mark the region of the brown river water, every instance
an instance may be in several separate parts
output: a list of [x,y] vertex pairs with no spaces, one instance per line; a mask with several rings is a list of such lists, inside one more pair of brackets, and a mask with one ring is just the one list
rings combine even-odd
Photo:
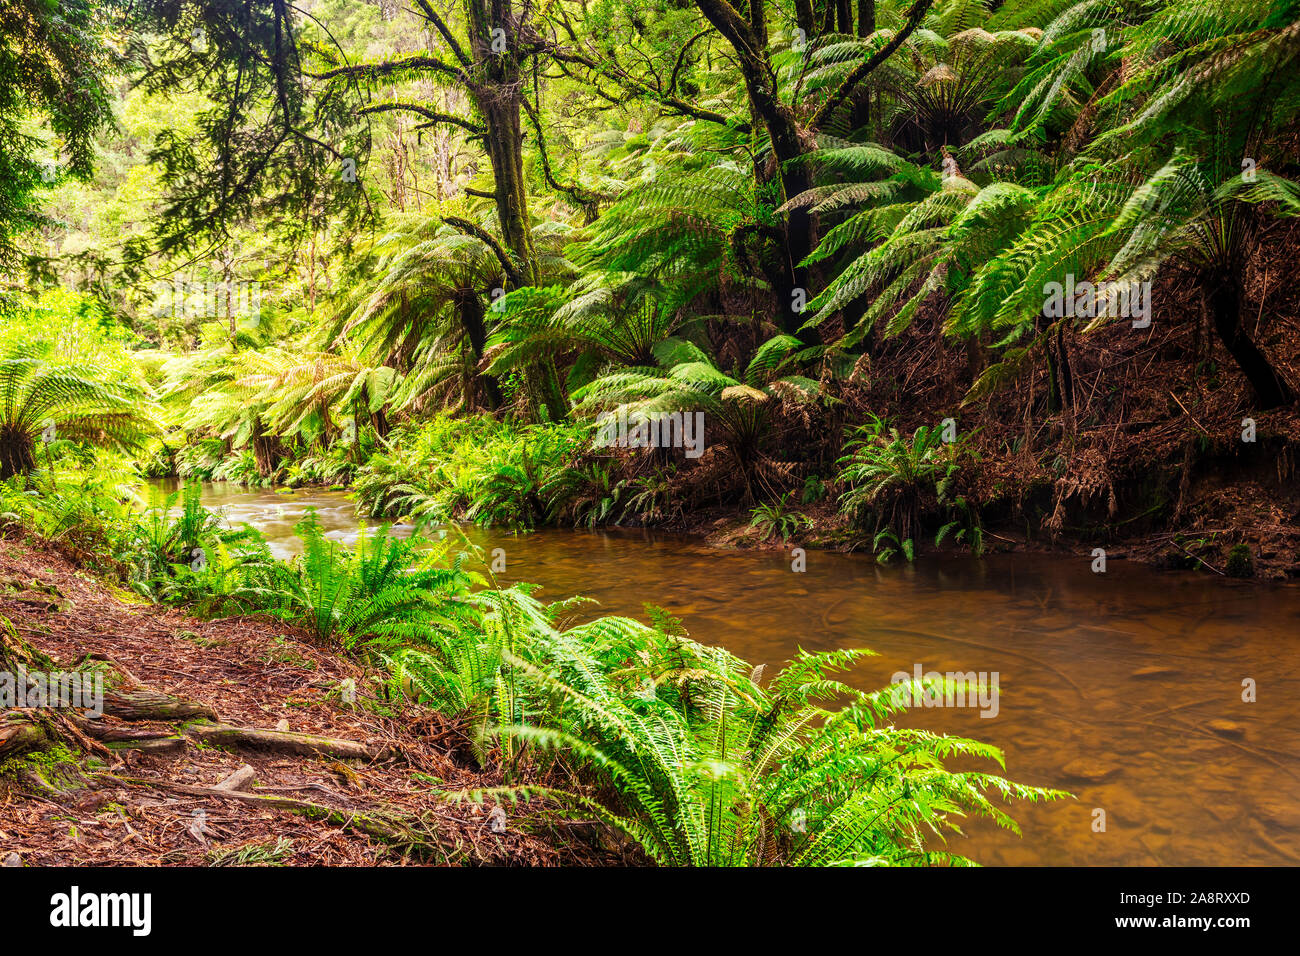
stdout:
[[[596,599],[603,613],[642,615],[646,602],[682,618],[695,640],[720,645],[771,672],[797,649],[868,648],[878,653],[849,678],[866,690],[886,685],[897,671],[980,672],[998,677],[997,705],[913,709],[907,724],[978,738],[1002,748],[1011,780],[1071,790],[1078,800],[1009,807],[1023,837],[978,821],[949,847],[987,865],[1139,865],[1300,864],[1300,674],[1295,653],[1300,627],[1300,586],[1236,582],[1191,572],[1158,572],[1112,559],[1105,574],[1091,573],[1091,556],[1001,555],[982,559],[933,557],[882,567],[868,556],[809,551],[804,572],[794,573],[788,553],[716,550],[696,538],[638,531],[586,532],[550,529],[519,536],[467,527],[466,535],[482,549],[504,548],[507,569],[498,582],[531,581],[549,601],[580,594]],[[313,506],[331,539],[353,542],[360,524],[345,494],[314,489],[285,493],[211,484],[204,489],[204,504],[261,530],[281,557],[298,550],[292,527]],[[1254,681],[1257,700],[1242,701],[1245,679]]]

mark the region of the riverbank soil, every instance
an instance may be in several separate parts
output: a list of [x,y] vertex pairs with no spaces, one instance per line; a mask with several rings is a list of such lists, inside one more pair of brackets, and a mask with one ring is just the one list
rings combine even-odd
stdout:
[[[1274,579],[1300,576],[1300,409],[1295,405],[1264,411],[1216,332],[1198,286],[1172,272],[1154,284],[1153,315],[1147,328],[1122,318],[1086,334],[1066,323],[1052,336],[1017,344],[1029,347],[1018,359],[1004,359],[992,377],[998,385],[979,396],[971,389],[988,367],[990,341],[956,349],[944,340],[942,313],[928,305],[905,332],[889,339],[874,332],[847,383],[827,382],[835,403],[813,418],[806,408],[783,411],[767,441],[766,497],[790,491],[790,506],[812,520],[798,542],[870,550],[873,529],[852,529],[837,509],[837,463],[848,428],[878,414],[905,435],[952,418],[962,467],[947,496],[964,499],[979,517],[987,550],[1055,550],[1087,554],[1094,548],[1159,567]],[[1289,264],[1300,258],[1300,227],[1288,220],[1263,231],[1246,273],[1244,312],[1251,337],[1291,386],[1300,389],[1300,289],[1287,280]],[[714,544],[761,545],[746,508],[723,505],[739,497],[736,470],[726,451],[711,444],[697,463],[680,462],[672,519],[657,523],[668,529],[709,533]],[[957,514],[939,507],[931,488],[920,501],[924,532],[915,543],[918,551],[931,549],[936,531]],[[825,493],[808,501],[805,482],[813,476],[825,485]],[[823,328],[828,341],[842,329]]]
[[41,544],[0,542],[0,612],[7,669],[94,670],[105,674],[105,714],[86,720],[62,710],[0,712],[0,864],[36,866],[131,865],[384,865],[414,863],[545,865],[621,862],[590,825],[568,823],[544,808],[450,803],[439,792],[500,786],[500,771],[481,772],[463,756],[465,742],[458,729],[425,708],[389,698],[380,677],[279,623],[249,617],[201,621],[112,590]]

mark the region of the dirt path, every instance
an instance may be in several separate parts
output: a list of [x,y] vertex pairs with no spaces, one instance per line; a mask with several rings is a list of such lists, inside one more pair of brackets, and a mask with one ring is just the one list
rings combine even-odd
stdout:
[[[0,611],[21,638],[68,670],[88,654],[107,659],[143,686],[210,707],[222,724],[342,738],[363,746],[370,756],[357,759],[263,751],[254,740],[232,748],[189,737],[172,722],[119,720],[109,715],[93,723],[99,740],[151,732],[172,737],[159,753],[110,746],[96,786],[32,788],[30,774],[14,773],[18,760],[43,761],[41,777],[58,781],[61,768],[48,755],[0,761],[0,863],[16,854],[24,865],[216,865],[250,861],[305,865],[369,865],[413,862],[545,865],[593,862],[590,827],[555,822],[539,813],[505,816],[471,805],[449,805],[435,791],[500,785],[500,773],[482,773],[454,759],[458,732],[430,710],[388,700],[380,678],[277,622],[248,618],[202,621],[116,593],[53,551],[27,543],[0,542]],[[230,798],[206,792],[247,765],[255,775]],[[418,834],[418,848],[368,824],[373,820],[400,821],[400,830]],[[328,815],[272,806],[260,798],[282,798],[330,810]]]

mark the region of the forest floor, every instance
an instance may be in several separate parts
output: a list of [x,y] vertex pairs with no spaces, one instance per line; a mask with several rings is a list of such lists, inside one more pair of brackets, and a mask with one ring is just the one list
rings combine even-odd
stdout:
[[[552,809],[451,803],[439,793],[501,785],[500,771],[481,772],[464,755],[466,742],[456,728],[428,709],[388,698],[382,678],[278,622],[248,617],[201,621],[115,590],[42,545],[0,540],[0,613],[24,642],[67,670],[88,660],[104,662],[133,686],[199,705],[216,719],[178,726],[178,721],[122,719],[107,709],[77,753],[64,746],[0,760],[0,863],[44,866],[279,863],[289,865],[391,865],[409,863],[560,865],[617,862],[617,853],[591,825],[565,821]],[[365,750],[360,758],[283,745],[297,734],[321,735]],[[231,746],[200,732],[214,723],[254,731]]]

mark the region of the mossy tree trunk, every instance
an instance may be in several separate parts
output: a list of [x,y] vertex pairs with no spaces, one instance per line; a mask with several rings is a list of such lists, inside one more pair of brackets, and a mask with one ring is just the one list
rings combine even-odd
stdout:
[[0,425],[0,480],[6,480],[15,476],[29,474],[35,466],[34,445],[30,432],[25,428],[16,424],[7,423]]

